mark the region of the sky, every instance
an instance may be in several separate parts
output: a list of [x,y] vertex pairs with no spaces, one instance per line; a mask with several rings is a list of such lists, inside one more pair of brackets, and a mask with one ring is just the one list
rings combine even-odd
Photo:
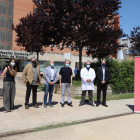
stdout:
[[120,26],[123,30],[124,33],[130,35],[131,30],[133,30],[133,27],[140,26],[140,0],[121,0],[122,4],[121,2],[121,8],[119,10],[119,15],[121,16],[120,19]]

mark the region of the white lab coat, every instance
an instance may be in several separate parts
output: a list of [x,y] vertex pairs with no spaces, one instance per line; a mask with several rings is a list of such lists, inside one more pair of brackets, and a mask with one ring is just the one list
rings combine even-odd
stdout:
[[[86,67],[84,68],[82,68],[80,73],[81,77],[81,83],[82,91],[85,90],[94,90],[94,80],[96,76],[95,73],[94,69],[90,68],[89,71],[88,71]],[[91,81],[92,82],[88,82],[85,80],[90,79]]]

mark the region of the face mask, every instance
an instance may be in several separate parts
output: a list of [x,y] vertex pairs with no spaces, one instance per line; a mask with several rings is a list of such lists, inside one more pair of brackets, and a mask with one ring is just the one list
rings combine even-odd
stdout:
[[54,63],[51,63],[51,66],[54,67]]
[[87,68],[90,68],[90,65],[86,65]]
[[36,64],[36,61],[32,61],[33,64]]
[[10,63],[12,67],[13,65],[14,67],[15,63]]
[[101,65],[105,67],[106,65],[107,64],[103,64]]
[[66,67],[69,67],[69,64],[66,64]]

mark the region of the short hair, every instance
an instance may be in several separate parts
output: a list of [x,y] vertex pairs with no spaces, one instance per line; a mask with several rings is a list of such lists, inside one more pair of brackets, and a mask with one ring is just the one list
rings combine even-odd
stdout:
[[91,62],[89,61],[86,61],[86,63],[87,65],[87,62],[90,62],[91,65]]
[[105,60],[102,60],[101,63],[104,61],[105,61],[106,64],[106,61]]
[[66,62],[67,61],[70,63],[70,61],[68,60],[65,60],[65,64]]
[[34,56],[31,57],[31,62],[33,58],[38,59]]

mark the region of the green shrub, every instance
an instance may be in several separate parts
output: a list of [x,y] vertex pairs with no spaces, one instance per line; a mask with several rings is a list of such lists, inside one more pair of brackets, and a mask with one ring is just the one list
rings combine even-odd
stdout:
[[[130,93],[134,92],[134,61],[123,61],[119,62],[118,60],[109,59],[107,60],[106,61],[106,68],[107,66],[110,70],[110,78],[109,83],[113,91],[113,93],[124,93],[128,92],[126,93],[132,92]],[[101,60],[98,60],[98,61],[91,64],[91,67],[94,68],[95,72],[97,72],[97,68],[101,66]],[[94,83],[96,84],[96,78]]]

